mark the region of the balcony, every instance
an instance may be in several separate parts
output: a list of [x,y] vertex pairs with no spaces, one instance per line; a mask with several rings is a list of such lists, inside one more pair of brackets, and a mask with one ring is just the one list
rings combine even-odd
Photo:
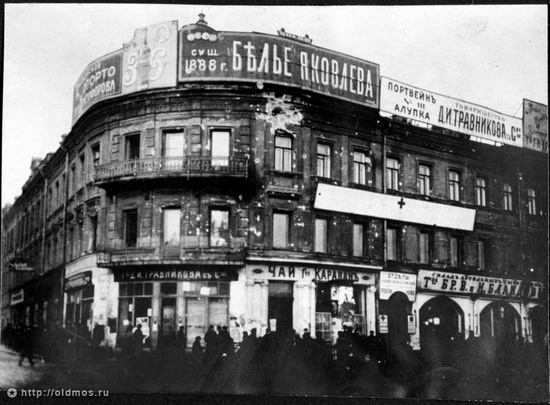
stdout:
[[248,174],[248,157],[243,155],[235,155],[229,157],[193,156],[171,157],[155,157],[125,161],[113,162],[96,166],[94,176],[95,183],[99,185],[110,182],[125,181],[136,179],[183,177],[188,179],[193,178],[218,177],[247,178]]
[[100,248],[98,252],[97,261],[97,265],[111,268],[120,266],[182,265],[194,266],[198,265],[203,266],[215,265],[236,266],[244,266],[245,250],[243,246],[239,246],[232,248],[198,248],[198,247],[182,249],[178,247],[168,250],[164,247],[111,248]]

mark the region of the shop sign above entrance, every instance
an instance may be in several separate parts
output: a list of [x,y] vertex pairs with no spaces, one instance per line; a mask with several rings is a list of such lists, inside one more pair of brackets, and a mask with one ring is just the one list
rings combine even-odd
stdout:
[[14,292],[11,295],[10,305],[15,305],[24,301],[24,291],[22,288],[21,290]]
[[423,290],[449,292],[456,294],[473,294],[491,297],[516,298],[524,298],[537,299],[542,296],[543,287],[543,283],[535,281],[529,281],[489,277],[424,270],[420,270],[418,276],[418,288]]
[[84,287],[91,284],[92,274],[91,272],[87,272],[76,276],[72,277],[66,280],[65,283],[65,290],[68,290],[81,287]]
[[401,292],[407,295],[410,302],[415,302],[417,277],[413,274],[409,274],[383,271],[380,274],[380,299],[385,300],[389,299],[394,292]]
[[115,271],[114,278],[116,282],[147,281],[228,281],[237,280],[237,273],[233,271],[221,270],[217,271],[197,270],[161,270],[139,269],[133,269],[129,270]]
[[257,268],[252,271],[258,275],[262,274],[271,279],[285,279],[289,280],[308,279],[320,282],[338,282],[347,283],[355,285],[374,285],[375,281],[372,274],[350,270],[341,270],[322,268],[312,268],[297,266],[287,266],[271,265],[266,268]]

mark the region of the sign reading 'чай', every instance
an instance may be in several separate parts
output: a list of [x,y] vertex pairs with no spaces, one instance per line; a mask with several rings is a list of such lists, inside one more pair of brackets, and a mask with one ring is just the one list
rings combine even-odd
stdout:
[[527,298],[536,299],[541,297],[543,288],[543,284],[539,282],[470,275],[424,270],[420,270],[418,274],[418,288],[423,290],[438,291],[462,294],[473,294],[492,297],[515,298]]

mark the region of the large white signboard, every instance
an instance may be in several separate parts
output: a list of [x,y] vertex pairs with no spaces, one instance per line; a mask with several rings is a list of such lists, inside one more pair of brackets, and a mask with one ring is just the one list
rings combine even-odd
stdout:
[[394,292],[401,292],[407,295],[408,301],[415,302],[417,276],[414,274],[410,274],[382,271],[380,274],[380,289],[379,293],[380,299],[385,300],[389,299]]
[[381,91],[380,110],[392,114],[479,138],[523,148],[522,125],[522,119],[512,117],[478,105],[445,96],[409,85],[386,77],[381,77]]

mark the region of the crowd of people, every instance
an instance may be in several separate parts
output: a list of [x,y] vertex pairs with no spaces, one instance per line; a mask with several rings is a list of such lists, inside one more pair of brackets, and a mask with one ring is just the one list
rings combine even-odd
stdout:
[[[300,334],[295,331],[267,331],[259,337],[256,329],[243,333],[241,342],[234,342],[226,326],[210,326],[204,336],[196,336],[190,351],[186,349],[187,337],[183,328],[179,329],[169,344],[165,343],[163,350],[153,350],[150,338],[144,334],[140,324],[134,327],[130,325],[116,342],[128,376],[134,375],[141,369],[145,377],[149,371],[143,349],[149,346],[150,357],[161,352],[178,359],[178,364],[189,364],[203,376],[204,392],[215,386],[221,391],[234,392],[246,385],[262,392],[309,393],[311,388],[321,385],[325,387],[357,381],[360,393],[377,395],[377,392],[364,392],[365,387],[388,381],[399,384],[407,389],[406,397],[437,398],[478,399],[497,392],[501,395],[523,392],[527,398],[531,392],[543,392],[548,383],[548,343],[531,343],[512,337],[507,341],[478,337],[470,330],[467,340],[461,334],[447,341],[427,336],[422,342],[422,350],[415,352],[407,342],[386,341],[387,335],[376,335],[371,331],[367,337],[358,330],[345,329],[339,332],[336,342],[326,341],[319,331],[313,338],[307,329]],[[54,362],[65,360],[79,361],[92,351],[97,339],[80,325],[69,325],[65,328],[17,325],[8,324],[2,331],[2,343],[19,353],[20,366],[27,361],[32,368],[36,358]]]

